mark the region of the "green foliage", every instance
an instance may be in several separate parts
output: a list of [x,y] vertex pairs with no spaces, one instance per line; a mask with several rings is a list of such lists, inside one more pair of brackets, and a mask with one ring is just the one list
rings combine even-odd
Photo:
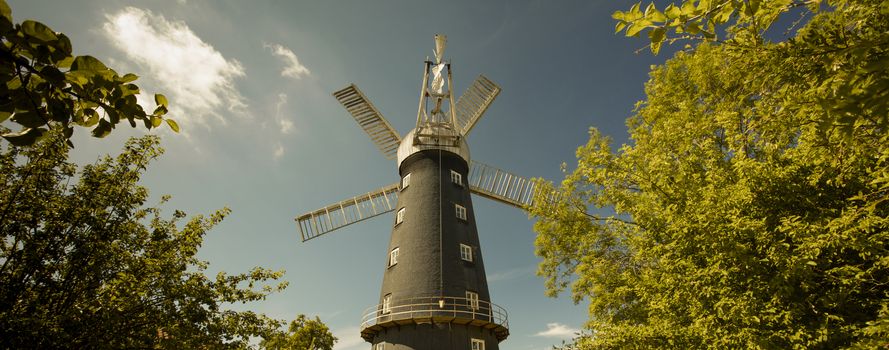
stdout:
[[313,320],[309,319],[304,315],[298,315],[298,317],[290,323],[287,332],[279,332],[263,340],[260,344],[263,349],[278,350],[302,349],[317,350],[332,350],[334,344],[337,340],[325,325],[317,317]]
[[283,289],[287,283],[271,283],[284,273],[256,268],[247,273],[232,275],[221,273],[209,278],[204,272],[208,264],[195,258],[205,233],[230,213],[228,209],[186,219],[186,213],[175,211],[170,218],[164,218],[159,207],[143,207],[149,192],[137,183],[151,161],[162,153],[156,135],[130,140],[117,158],[107,157],[77,172],[75,166],[67,161],[68,148],[62,141],[66,137],[58,130],[49,130],[45,139],[28,148],[7,146],[0,156],[0,321],[0,348],[146,348],[193,349],[246,348],[251,337],[269,337],[277,335],[282,322],[251,312],[233,312],[225,306],[264,299],[270,293]]
[[[655,3],[649,3],[643,12],[641,2],[635,4],[628,11],[617,11],[611,16],[617,21],[615,33],[624,31],[627,36],[635,36],[644,31],[649,30],[650,49],[656,55],[663,42],[673,42],[684,39],[714,41],[720,41],[720,28],[726,26],[727,43],[749,46],[761,43],[761,35],[772,26],[779,16],[795,8],[804,7],[815,14],[820,10],[823,0],[706,0],[686,0],[677,5],[672,3],[660,10]],[[834,7],[846,7],[857,1],[841,0],[831,0],[828,5]],[[676,35],[668,37],[668,32]]]
[[[109,134],[123,118],[134,128],[138,120],[148,129],[159,126],[167,112],[167,99],[161,94],[154,95],[158,107],[150,114],[136,101],[141,89],[133,83],[138,77],[132,74],[119,75],[96,58],[89,56],[73,56],[70,40],[64,34],[55,32],[42,23],[30,20],[14,25],[10,9],[4,0],[0,0],[0,84],[0,123],[8,119],[22,127],[18,132],[6,132],[1,136],[15,146],[28,146],[33,144],[50,129],[56,128],[62,130],[68,140],[74,132],[73,126],[91,128],[92,136],[103,137]],[[168,125],[178,133],[178,124],[167,118]]]
[[[653,69],[646,94],[627,123],[632,142],[613,150],[609,139],[592,128],[589,142],[577,150],[578,165],[558,187],[542,182],[541,187],[559,195],[536,200],[531,214],[537,217],[537,252],[543,259],[538,272],[547,278],[548,293],[555,294],[570,288],[575,301],[589,299],[589,335],[576,340],[575,348],[782,348],[884,348],[889,338],[889,151],[886,96],[889,85],[889,6],[886,1],[838,1],[813,17],[790,41],[758,44],[754,47],[703,43]],[[714,16],[716,12],[695,12],[698,7],[730,6],[750,16],[739,23],[772,22],[777,2],[742,1],[710,3],[702,1],[669,7],[662,12],[666,20],[680,16]],[[637,6],[622,15],[657,17],[653,9],[642,12]],[[625,26],[641,23],[631,18]]]

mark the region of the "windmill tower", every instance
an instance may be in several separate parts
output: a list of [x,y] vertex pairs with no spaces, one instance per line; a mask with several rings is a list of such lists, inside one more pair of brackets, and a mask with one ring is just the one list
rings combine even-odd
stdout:
[[435,62],[426,59],[415,128],[401,138],[396,131],[354,84],[334,93],[334,97],[344,106],[387,158],[396,160],[401,181],[305,214],[296,218],[304,242],[339,228],[389,212],[396,211],[385,265],[379,303],[367,309],[362,317],[361,336],[372,345],[372,350],[443,349],[494,350],[509,335],[507,312],[491,302],[479,242],[471,198],[471,193],[521,208],[531,204],[535,189],[533,182],[470,159],[466,136],[500,92],[500,87],[481,75],[455,103],[452,91],[450,62],[442,60],[447,40],[443,35],[435,35]]

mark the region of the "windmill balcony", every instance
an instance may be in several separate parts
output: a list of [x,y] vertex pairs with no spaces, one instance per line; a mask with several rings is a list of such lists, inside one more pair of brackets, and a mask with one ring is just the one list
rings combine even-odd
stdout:
[[466,298],[433,296],[435,297],[415,297],[390,300],[387,310],[382,303],[367,309],[363,314],[361,326],[361,335],[366,340],[371,341],[378,332],[387,328],[411,324],[446,323],[470,325],[493,330],[497,338],[501,341],[509,335],[507,313],[505,309],[495,304],[482,300],[472,301]]

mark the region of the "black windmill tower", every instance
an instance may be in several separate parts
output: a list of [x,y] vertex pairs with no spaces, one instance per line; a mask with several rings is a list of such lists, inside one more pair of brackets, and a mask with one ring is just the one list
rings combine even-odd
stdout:
[[379,303],[366,310],[362,318],[361,336],[372,344],[372,350],[416,349],[438,349],[496,350],[509,333],[506,311],[491,302],[481,252],[471,197],[472,193],[521,208],[531,204],[536,186],[528,180],[470,159],[466,136],[501,90],[498,86],[480,75],[455,104],[452,92],[450,63],[442,60],[446,42],[445,35],[435,35],[435,61],[426,60],[419,103],[416,127],[402,138],[354,84],[332,94],[351,114],[387,158],[396,160],[401,181],[297,217],[298,226],[305,241],[350,224],[389,212],[396,211],[387,255]]

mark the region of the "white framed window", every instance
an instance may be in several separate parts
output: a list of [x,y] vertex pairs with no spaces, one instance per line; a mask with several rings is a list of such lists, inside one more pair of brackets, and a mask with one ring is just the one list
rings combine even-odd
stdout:
[[472,262],[473,260],[473,254],[472,247],[468,245],[460,243],[460,251],[461,259],[465,261]]
[[478,310],[479,308],[479,301],[478,294],[474,292],[470,291],[466,291],[466,298],[471,309],[474,310]]
[[485,344],[484,340],[472,338],[471,341],[471,350],[484,350],[485,348]]
[[456,184],[462,186],[463,186],[462,178],[461,174],[451,169],[450,173],[451,181]]
[[410,180],[411,174],[409,173],[402,178],[401,183],[401,190],[403,190],[410,185]]
[[463,220],[467,220],[467,217],[466,208],[458,204],[455,204],[456,216],[458,218]]
[[396,218],[396,222],[395,224],[397,225],[403,222],[404,220],[404,218],[405,208],[401,208],[397,213]]
[[390,294],[386,294],[383,298],[382,307],[382,312],[383,314],[387,314],[391,313],[391,292]]
[[390,251],[389,257],[388,264],[389,267],[393,266],[397,264],[397,259],[399,251],[399,248],[396,247]]

